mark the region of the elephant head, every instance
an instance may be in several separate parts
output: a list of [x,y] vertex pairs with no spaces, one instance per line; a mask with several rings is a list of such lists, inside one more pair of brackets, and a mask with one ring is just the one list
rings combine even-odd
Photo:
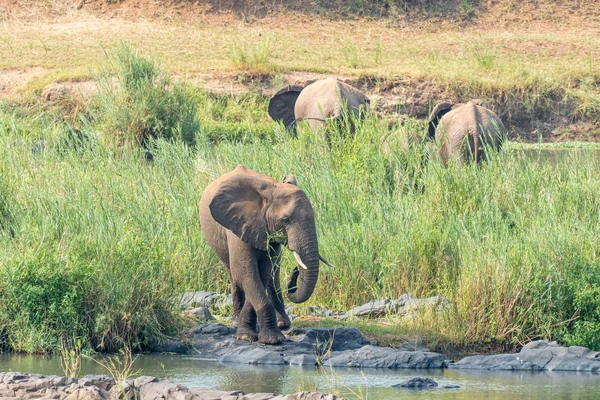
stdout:
[[313,292],[318,279],[320,258],[313,209],[304,191],[296,186],[293,175],[286,177],[288,183],[281,183],[239,165],[236,169],[237,173],[220,183],[212,200],[209,205],[210,212],[215,221],[231,231],[243,241],[259,250],[268,251],[271,240],[286,245],[293,253],[301,269],[296,268],[289,281],[288,290],[288,298],[295,303],[305,302]]

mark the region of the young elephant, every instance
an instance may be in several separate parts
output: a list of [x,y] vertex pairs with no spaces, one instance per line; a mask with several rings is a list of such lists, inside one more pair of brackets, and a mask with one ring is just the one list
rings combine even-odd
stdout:
[[269,115],[276,121],[282,121],[288,130],[293,130],[299,120],[305,120],[314,132],[324,128],[328,120],[336,120],[342,117],[344,106],[348,112],[354,115],[358,115],[360,109],[365,108],[369,103],[369,99],[359,90],[332,77],[324,79],[316,81],[304,87],[295,85],[289,85],[281,89],[271,98],[268,109]]
[[499,151],[506,136],[506,130],[502,122],[496,114],[483,106],[482,101],[477,99],[464,104],[455,104],[444,102],[437,104],[431,113],[428,120],[428,136],[435,139],[440,147],[439,153],[441,161],[446,165],[450,158],[455,157],[466,159],[474,159],[477,163],[485,159],[485,152],[491,149]]
[[[279,328],[289,328],[290,322],[284,307],[279,285],[279,275],[281,244],[287,245],[301,268],[295,267],[288,284],[288,298],[295,303],[305,302],[312,294],[318,279],[320,260],[326,262],[319,254],[313,209],[304,191],[297,187],[294,175],[288,175],[283,183],[239,165],[236,169],[224,175],[207,186],[200,201],[200,219],[202,231],[211,247],[226,266],[230,277],[235,318],[239,319],[235,338],[242,340],[258,340],[266,344],[276,344],[285,339]],[[256,323],[257,316],[260,327],[258,335]]]

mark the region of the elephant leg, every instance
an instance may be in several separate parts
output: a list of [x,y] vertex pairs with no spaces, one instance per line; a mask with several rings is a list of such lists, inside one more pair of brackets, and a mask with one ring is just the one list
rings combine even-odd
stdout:
[[276,344],[286,339],[277,326],[275,309],[267,294],[270,276],[270,270],[260,271],[258,265],[264,265],[264,261],[259,263],[260,259],[267,256],[260,251],[252,248],[231,233],[228,238],[232,277],[236,285],[242,288],[244,295],[245,301],[241,311],[236,334],[236,339],[253,339],[256,332],[256,316],[260,325],[260,331],[257,338],[261,343],[270,344]]
[[238,320],[237,330],[235,336],[236,340],[245,340],[253,342],[259,339],[257,332],[257,316],[256,312],[253,307],[249,302],[245,302],[240,312]]
[[276,311],[277,321],[277,326],[281,329],[287,329],[291,326],[291,322],[285,310],[284,302],[280,286],[280,272],[281,250],[281,245],[276,245],[271,247],[270,251],[267,257],[261,258],[259,266],[259,270],[262,272],[271,271],[268,283],[267,290],[269,297]]
[[237,327],[240,316],[241,311],[245,301],[244,293],[242,289],[239,285],[235,284],[229,266],[226,266],[230,281],[232,292],[232,304],[234,312],[232,319],[233,326]]
[[273,267],[272,261],[279,259],[278,254],[274,257],[266,255],[262,255],[258,261],[256,271],[260,280],[261,285],[255,285],[246,291],[246,297],[254,307],[257,314],[260,327],[259,334],[259,342],[267,344],[276,344],[286,339],[277,325],[277,319],[275,305],[272,303],[270,295],[272,291],[270,287],[273,281],[272,271]]
[[279,265],[275,265],[273,269],[273,273],[271,274],[271,278],[269,283],[268,292],[271,301],[276,311],[277,317],[277,326],[281,329],[287,329],[291,326],[291,322],[285,310],[284,302],[280,286],[280,270]]

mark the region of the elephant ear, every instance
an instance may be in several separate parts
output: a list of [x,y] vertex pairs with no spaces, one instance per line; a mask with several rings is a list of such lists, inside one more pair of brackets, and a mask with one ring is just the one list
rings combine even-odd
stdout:
[[243,174],[237,174],[222,182],[219,186],[209,206],[212,217],[220,224],[231,231],[243,241],[257,249],[267,250],[267,225],[265,215],[265,200],[263,194],[269,183],[260,177]]
[[292,174],[287,174],[283,180],[283,183],[286,183],[291,184],[295,186],[297,186],[297,182],[295,176]]
[[428,122],[428,138],[435,138],[435,131],[440,120],[445,114],[451,110],[454,104],[449,102],[442,102],[437,104],[431,112],[427,122]]
[[273,95],[269,103],[268,112],[272,119],[276,121],[282,121],[288,130],[294,125],[296,119],[294,111],[295,103],[303,88],[302,86],[294,85],[288,85],[277,92]]

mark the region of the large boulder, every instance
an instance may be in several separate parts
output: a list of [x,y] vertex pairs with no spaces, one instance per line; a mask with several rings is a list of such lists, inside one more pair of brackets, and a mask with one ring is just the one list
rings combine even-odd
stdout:
[[236,340],[233,337],[235,330],[220,324],[205,324],[189,331],[196,352],[207,358],[229,363],[284,365],[316,365],[320,363],[333,366],[373,368],[444,368],[443,355],[426,351],[414,351],[373,346],[356,328],[308,328],[292,330],[286,340],[278,345],[265,345]]
[[555,342],[548,342],[544,340],[537,340],[529,343],[522,348],[520,352],[515,354],[481,355],[466,357],[455,363],[449,365],[449,367],[459,369],[504,370],[559,371],[600,372],[600,352],[596,352],[584,347],[576,346],[564,347]]
[[287,395],[277,395],[273,393],[262,393],[246,394],[240,391],[221,391],[209,389],[190,389],[166,380],[150,376],[143,376],[133,379],[128,379],[117,384],[112,378],[106,376],[88,375],[80,379],[14,372],[4,373],[0,372],[0,399],[53,399],[76,400],[138,399],[151,400],[262,400],[336,400],[341,398],[334,395],[329,395],[316,392],[303,392]]
[[422,377],[414,377],[395,385],[391,386],[396,388],[419,389],[427,389],[437,387],[438,383],[434,380],[430,378]]
[[327,360],[327,365],[334,367],[384,368],[401,369],[439,369],[445,366],[443,355],[437,353],[429,352],[398,350],[398,349],[368,345],[354,351],[334,352]]
[[415,298],[412,294],[408,293],[395,300],[374,300],[349,310],[342,318],[353,317],[364,317],[373,318],[382,317],[388,315],[395,315],[403,317],[407,316],[421,309],[432,308],[439,310],[447,309],[450,303],[445,297],[439,296],[435,296],[427,298]]

